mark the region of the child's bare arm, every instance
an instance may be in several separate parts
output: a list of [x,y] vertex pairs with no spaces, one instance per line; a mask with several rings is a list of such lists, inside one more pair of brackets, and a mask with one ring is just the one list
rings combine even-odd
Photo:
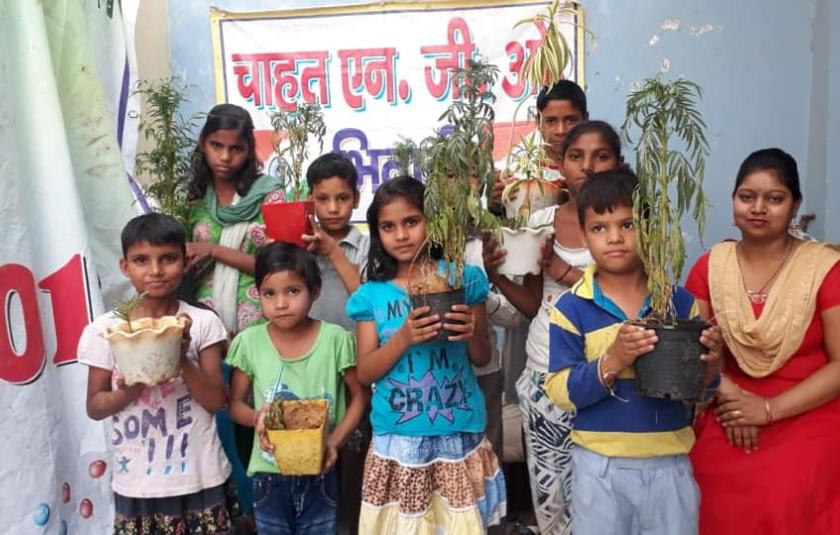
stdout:
[[358,266],[350,262],[339,243],[321,228],[314,216],[310,216],[310,220],[313,228],[313,235],[303,235],[303,240],[308,243],[307,248],[310,252],[324,256],[332,263],[348,294],[352,294],[358,288],[361,283],[361,279]]
[[379,346],[379,340],[374,321],[357,321],[357,352],[358,358],[357,375],[362,384],[369,385],[383,376],[388,372],[411,345],[422,343],[433,338],[442,327],[441,320],[437,315],[426,315],[431,311],[427,305],[413,310],[408,314],[405,322],[398,332],[393,335],[384,346]]
[[247,427],[255,427],[258,412],[248,404],[247,399],[248,393],[251,388],[251,380],[246,374],[237,368],[233,368],[230,392],[229,412],[232,420],[241,425]]
[[489,280],[508,300],[514,307],[529,318],[535,317],[539,309],[542,293],[542,275],[526,275],[522,285],[515,283],[505,276],[498,274],[497,269],[503,262],[506,252],[498,247],[498,243],[492,235],[486,234],[483,241],[483,260],[485,271]]
[[88,370],[88,377],[86,409],[89,418],[98,421],[114,415],[138,398],[146,386],[141,384],[126,386],[120,380],[117,390],[112,390],[111,383],[113,371],[91,366]]
[[227,401],[226,390],[221,369],[222,357],[224,342],[219,342],[199,351],[199,363],[194,362],[183,353],[181,361],[181,372],[187,387],[194,399],[208,412],[214,413],[224,408]]
[[325,460],[324,471],[328,471],[335,462],[337,455],[337,450],[346,439],[358,426],[363,416],[370,399],[370,389],[362,385],[357,376],[355,366],[344,370],[344,382],[350,397],[350,401],[346,409],[344,416],[327,439],[328,456]]

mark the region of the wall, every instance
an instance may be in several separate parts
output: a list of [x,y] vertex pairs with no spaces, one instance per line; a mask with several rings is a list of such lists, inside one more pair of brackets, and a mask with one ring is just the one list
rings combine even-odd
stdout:
[[[831,40],[830,29],[840,27],[840,10],[828,0],[801,2],[757,0],[695,2],[691,0],[639,0],[632,2],[585,0],[586,23],[597,37],[589,43],[586,60],[586,81],[592,116],[620,126],[624,113],[624,98],[637,81],[663,71],[669,77],[686,76],[704,87],[703,110],[712,152],[707,164],[706,189],[712,204],[707,215],[708,223],[704,241],[706,245],[737,234],[732,226],[730,195],[737,167],[746,155],[759,147],[778,146],[790,152],[799,162],[806,202],[802,211],[818,214],[812,228],[818,237],[840,242],[840,215],[830,210],[831,201],[840,201],[840,185],[825,178],[840,173],[840,153],[831,150],[840,140],[840,39]],[[210,0],[179,0],[170,4],[172,71],[200,87],[191,108],[202,112],[214,104],[212,61],[208,13]],[[277,0],[215,0],[211,3],[223,9],[243,10],[277,9]],[[692,226],[687,226],[689,255],[692,261],[703,249]],[[311,1],[282,1],[283,8],[348,3],[341,0]],[[513,21],[502,21],[505,28]]]

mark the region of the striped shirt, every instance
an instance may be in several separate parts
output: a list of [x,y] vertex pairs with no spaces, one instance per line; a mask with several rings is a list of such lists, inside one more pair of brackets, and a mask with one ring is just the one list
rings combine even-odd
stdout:
[[[577,445],[609,457],[644,458],[688,453],[694,442],[690,408],[680,402],[641,396],[636,387],[633,366],[624,370],[614,382],[615,397],[598,379],[597,361],[614,342],[621,324],[628,319],[622,310],[608,297],[602,293],[595,277],[596,265],[586,269],[583,277],[566,293],[560,297],[551,312],[549,332],[550,344],[550,363],[545,388],[550,398],[561,408],[575,412],[572,439]],[[698,309],[693,297],[680,286],[674,290],[673,302],[679,319],[698,317]],[[648,297],[637,317],[644,317],[651,311]]]

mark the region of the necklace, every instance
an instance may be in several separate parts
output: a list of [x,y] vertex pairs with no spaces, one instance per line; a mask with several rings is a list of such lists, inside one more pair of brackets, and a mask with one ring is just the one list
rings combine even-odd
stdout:
[[742,283],[749,300],[755,304],[764,304],[767,300],[769,293],[768,288],[776,278],[787,261],[791,253],[793,248],[792,244],[794,240],[788,240],[784,257],[770,277],[765,282],[757,291],[750,290],[746,285],[743,275],[744,272],[741,263],[739,252],[740,248],[740,242],[736,248],[736,260],[742,276]]

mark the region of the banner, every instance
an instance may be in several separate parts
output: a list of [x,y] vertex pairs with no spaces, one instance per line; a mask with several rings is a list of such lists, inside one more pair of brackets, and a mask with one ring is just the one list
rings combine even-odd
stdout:
[[[438,119],[450,101],[459,97],[459,90],[451,84],[449,69],[465,66],[468,59],[483,56],[500,68],[500,78],[494,90],[497,97],[494,159],[505,158],[512,136],[515,140],[534,127],[526,112],[538,89],[519,82],[516,72],[540,42],[544,24],[514,26],[516,22],[531,17],[548,7],[549,1],[467,1],[407,3],[401,2],[263,12],[234,13],[211,8],[210,14],[214,53],[217,102],[237,103],[250,111],[258,131],[258,152],[262,160],[271,162],[271,114],[281,108],[292,109],[300,102],[321,104],[328,129],[323,152],[341,151],[354,161],[360,177],[361,202],[352,219],[363,222],[365,211],[377,186],[397,171],[391,148],[401,135],[418,142],[442,125]],[[573,58],[564,77],[583,83],[583,30],[582,9],[575,3],[575,14],[567,15],[560,27],[572,48]],[[513,113],[523,102],[515,124]]]
[[127,121],[134,58],[126,39],[126,27],[133,28],[138,2],[88,2],[81,0],[53,0],[44,3],[0,0],[0,133],[0,225],[4,233],[0,245],[0,453],[0,533],[29,534],[101,534],[113,531],[113,497],[110,486],[109,422],[94,422],[85,415],[87,368],[76,364],[76,348],[81,331],[93,316],[103,313],[103,296],[110,300],[124,293],[128,286],[118,269],[120,229],[137,212],[125,167],[133,164],[136,126]]

